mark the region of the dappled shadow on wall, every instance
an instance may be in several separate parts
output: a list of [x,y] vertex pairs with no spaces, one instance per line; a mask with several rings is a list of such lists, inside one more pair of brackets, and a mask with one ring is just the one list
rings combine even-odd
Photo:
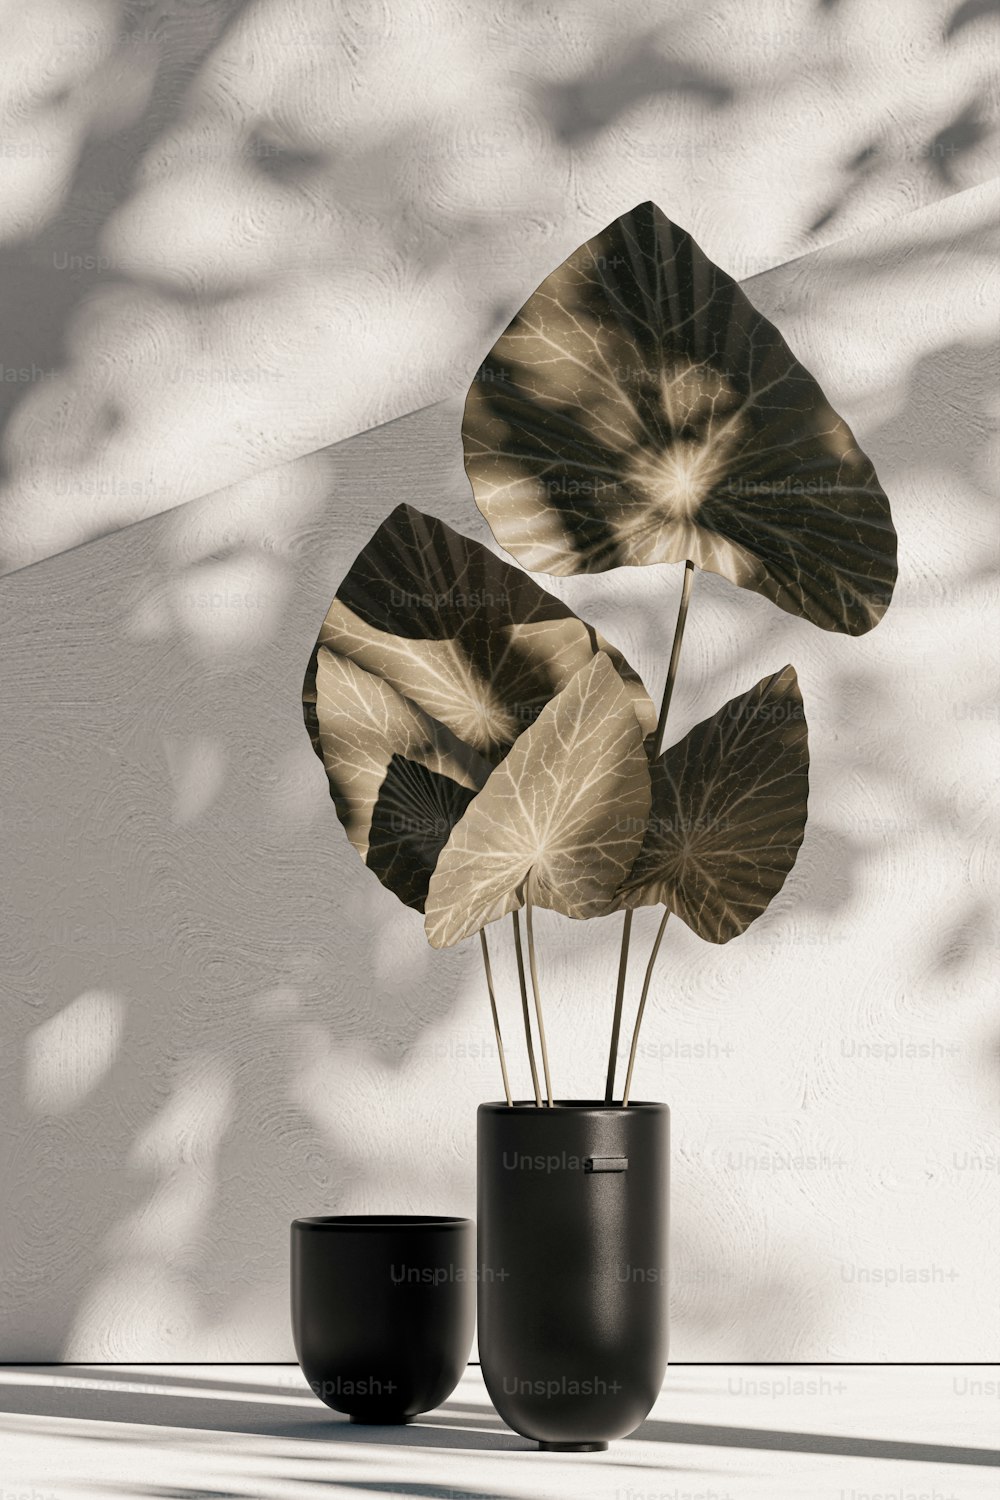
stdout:
[[571,79],[541,83],[537,86],[540,105],[556,137],[567,146],[583,145],[635,107],[651,99],[674,95],[688,95],[715,108],[732,102],[736,91],[730,79],[713,73],[696,62],[679,58],[676,25],[669,30],[653,29],[624,42],[590,69]]
[[[474,1102],[497,1093],[493,1055],[473,1064],[433,1050],[467,1002],[479,1041],[489,1041],[488,1008],[474,951],[430,952],[417,914],[405,911],[363,867],[343,835],[302,722],[299,687],[316,631],[344,570],[384,513],[387,476],[400,475],[411,496],[479,526],[465,483],[453,411],[401,421],[250,486],[134,528],[51,564],[7,581],[7,672],[29,686],[10,746],[10,779],[21,791],[10,834],[20,868],[10,960],[24,1005],[13,1011],[0,1128],[14,1147],[9,1211],[0,1230],[8,1269],[4,1304],[5,1358],[287,1358],[287,1222],[304,1211],[472,1210]],[[766,1323],[801,1348],[821,1348],[831,1309],[801,1294],[797,1271],[757,1273],[720,1287],[719,1247],[698,1236],[696,1192],[678,1246],[686,1290],[676,1307],[678,1336],[716,1337],[743,1355],[769,1352]],[[585,936],[610,965],[619,929],[610,921]],[[576,928],[551,943],[552,962]]]
[[[399,16],[385,29],[369,16],[307,0],[291,14],[276,0],[166,0],[152,5],[125,0],[98,13],[61,5],[14,37],[8,62],[14,108],[5,145],[0,295],[5,338],[0,386],[0,567],[20,567],[167,507],[436,397],[454,381],[455,352],[481,331],[485,348],[523,297],[525,263],[551,270],[539,254],[576,199],[612,204],[622,162],[651,196],[695,177],[723,221],[748,217],[739,190],[753,157],[796,154],[786,120],[802,99],[829,98],[807,171],[817,202],[804,216],[779,201],[758,161],[749,194],[770,196],[780,224],[767,251],[776,260],[990,176],[996,112],[975,48],[998,24],[992,6],[973,0],[950,9],[930,39],[926,14],[914,4],[897,23],[923,86],[917,110],[907,68],[896,85],[891,47],[883,73],[906,97],[874,98],[866,68],[882,37],[876,20],[804,0],[781,13],[759,8],[723,57],[713,21],[682,5],[666,27],[608,13],[571,41],[546,11],[522,5],[509,17],[473,18],[460,35]],[[353,386],[344,379],[329,401],[322,372],[362,347],[370,368],[346,429],[335,427]],[[837,120],[862,121],[848,145]],[[467,95],[448,91],[465,77]]]
[[[96,290],[116,278],[102,240],[107,223],[135,190],[138,167],[149,147],[183,115],[185,91],[201,65],[246,8],[249,0],[208,0],[195,6],[113,4],[102,14],[65,4],[50,33],[22,37],[23,51],[8,57],[8,68],[45,70],[47,93],[32,100],[35,131],[5,157],[31,163],[33,170],[9,185],[4,225],[6,244],[0,251],[0,325],[3,329],[5,369],[22,372],[20,378],[0,380],[0,479],[3,475],[3,431],[11,413],[33,383],[51,380],[71,356],[70,324]],[[10,80],[17,93],[28,88],[24,71]],[[114,424],[114,409],[105,409],[104,422]]]
[[[381,497],[365,493],[369,459],[357,453],[301,466],[288,493],[252,494],[245,509],[195,506],[64,557],[48,567],[43,589],[30,569],[5,585],[7,664],[21,704],[7,744],[20,796],[7,841],[18,867],[9,973],[22,1004],[10,1011],[1,1108],[11,1187],[3,1224],[5,1357],[220,1357],[287,1355],[287,1241],[289,1220],[302,1212],[469,1208],[469,1154],[423,1152],[437,1103],[428,1086],[434,1063],[401,1070],[425,1032],[445,1025],[462,997],[473,954],[432,955],[415,914],[405,912],[363,867],[344,837],[303,726],[300,691],[310,647],[340,577],[370,528]],[[300,526],[287,553],[273,549],[267,507],[299,508]],[[401,1140],[395,1122],[408,1107],[412,1129]],[[330,519],[347,502],[352,522]]]
[[[414,1138],[400,1143],[393,1122],[405,1052],[458,1009],[474,956],[428,953],[420,929],[362,869],[341,833],[302,728],[298,695],[305,660],[336,583],[366,536],[398,498],[371,474],[426,492],[429,507],[473,505],[442,445],[415,464],[405,423],[366,442],[263,477],[245,505],[222,497],[120,535],[47,570],[43,588],[24,576],[6,585],[8,668],[25,703],[4,782],[22,789],[13,811],[11,847],[19,850],[15,942],[7,951],[16,995],[29,997],[6,1055],[0,1113],[15,1186],[0,1234],[7,1272],[6,1356],[133,1353],[225,1357],[285,1350],[285,1243],[288,1219],[305,1208],[376,1210],[401,1191],[468,1207],[469,1164],[418,1159],[440,1101],[410,1092]],[[956,468],[978,490],[987,438],[980,347],[970,343],[927,353],[912,367],[905,407],[864,439],[888,487],[911,466]],[[705,1292],[680,1311],[692,1329],[724,1331],[741,1351],[765,1352],[769,1312],[802,1348],[826,1326],[795,1275],[753,1281],[750,1296],[719,1299],[706,1272]],[[816,812],[802,857],[816,866],[788,900],[830,916],[848,908],[866,860],[878,859],[893,831]],[[881,749],[849,740],[833,756],[840,787],[874,782],[906,749],[892,666],[878,659],[834,677],[834,690],[846,716],[862,701],[879,709]],[[797,634],[794,621],[763,619],[732,592],[733,649],[718,673],[740,669],[765,642],[783,661]],[[908,758],[912,806],[930,827],[972,837],[963,812]],[[933,916],[939,962],[976,944],[983,929],[978,896]],[[977,557],[948,574],[949,590],[994,583]],[[693,1285],[711,1252],[692,1235],[684,1247]],[[892,609],[912,621],[927,604],[903,590]],[[627,106],[626,94],[598,95],[590,119]]]
[[[363,869],[342,834],[301,721],[300,680],[317,627],[344,570],[386,510],[386,478],[474,532],[472,503],[461,475],[457,424],[429,416],[398,423],[250,486],[128,531],[48,567],[42,589],[28,572],[4,585],[6,669],[20,686],[5,783],[20,788],[9,832],[19,871],[8,965],[17,994],[27,997],[6,1055],[0,1119],[14,1185],[0,1235],[7,1271],[4,1314],[7,1357],[262,1357],[285,1354],[287,1220],[304,1210],[361,1211],[436,1203],[443,1212],[470,1209],[472,1118],[444,1121],[428,1073],[405,1076],[399,1065],[423,1035],[449,1024],[474,973],[473,954],[430,954],[419,925]],[[675,1335],[725,1341],[730,1358],[774,1355],[773,1329],[803,1353],[823,1349],[836,1309],[829,1282],[809,1276],[809,1246],[779,1274],[748,1265],[745,1282],[723,1284],[719,1250],[698,1232],[696,1203],[675,1246],[685,1289],[676,1306]],[[879,749],[852,733],[829,751],[839,821],[822,805],[809,833],[828,878],[791,887],[786,900],[832,917],[850,901],[859,871],[892,844],[892,829],[867,826],[855,793],[907,749],[895,666],[877,653],[831,677],[841,718],[856,724],[860,705],[880,718]],[[910,445],[964,369],[964,466],[977,476],[984,447],[976,349],[927,356],[913,371],[912,401],[867,442],[891,493],[913,465],[933,472],[936,448]],[[707,694],[750,669],[761,651],[792,658],[803,627],[729,588],[730,645],[708,675]],[[908,782],[911,804],[931,829],[971,838],[957,807],[935,787],[936,748]],[[955,927],[978,933],[978,918],[957,908],[939,915],[922,939],[953,948]],[[906,579],[875,644],[899,611],[909,630],[925,610]],[[461,1133],[464,1153],[426,1160],[425,1143],[439,1129]],[[395,1122],[408,1107],[414,1128],[403,1141]],[[901,508],[901,534],[919,519]],[[610,926],[594,941],[614,946]]]

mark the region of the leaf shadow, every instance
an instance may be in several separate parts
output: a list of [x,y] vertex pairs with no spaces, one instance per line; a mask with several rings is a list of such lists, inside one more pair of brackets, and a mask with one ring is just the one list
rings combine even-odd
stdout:
[[571,80],[536,84],[539,103],[558,141],[568,147],[584,145],[632,108],[663,95],[691,95],[713,107],[732,104],[737,91],[731,80],[717,77],[698,64],[686,62],[676,55],[676,37],[667,44],[659,26],[623,43],[597,65]]
[[[102,250],[102,236],[108,220],[132,194],[140,161],[154,141],[182,116],[189,82],[250,6],[250,0],[206,0],[156,29],[156,62],[148,98],[135,119],[109,136],[81,131],[78,153],[58,211],[34,234],[0,247],[0,325],[4,332],[4,364],[32,371],[32,382],[51,378],[68,359],[68,330],[72,319],[97,289],[119,277]],[[143,23],[149,9],[133,2],[115,7],[114,47],[119,81],[135,68],[134,36],[137,31],[150,40],[154,33]],[[0,481],[5,475],[3,432],[25,392],[24,383],[0,380]],[[110,431],[122,418],[111,407],[106,413]],[[46,101],[50,109],[66,102],[57,98]]]

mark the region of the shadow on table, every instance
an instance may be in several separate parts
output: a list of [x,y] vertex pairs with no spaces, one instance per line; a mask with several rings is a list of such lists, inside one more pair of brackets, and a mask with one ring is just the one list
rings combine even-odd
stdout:
[[[0,1392],[0,1429],[7,1414],[161,1427],[196,1428],[201,1432],[218,1432],[357,1446],[402,1447],[430,1447],[473,1450],[528,1450],[534,1445],[510,1431],[492,1410],[477,1407],[454,1413],[444,1408],[405,1426],[356,1426],[338,1413],[326,1411],[304,1390],[291,1387],[268,1391],[247,1391],[242,1382],[200,1382],[197,1396],[170,1388],[170,1382],[134,1373],[131,1380],[120,1380],[120,1390],[60,1384],[58,1374],[45,1384],[17,1379],[17,1370],[9,1368]],[[104,1372],[94,1372],[94,1379],[104,1382]],[[72,1377],[86,1379],[86,1370]]]
[[[47,1376],[54,1384],[63,1384],[66,1380],[95,1382],[98,1390],[103,1383],[122,1387],[124,1391],[147,1395],[155,1388],[167,1395],[198,1391],[207,1396],[213,1391],[244,1393],[249,1401],[256,1396],[306,1397],[309,1393],[309,1388],[296,1363],[289,1364],[287,1378],[278,1377],[272,1380],[245,1380],[190,1373],[168,1372],[161,1368],[147,1370],[142,1367],[128,1365],[110,1366],[88,1363],[41,1362],[37,1363],[16,1362],[0,1368],[22,1371],[26,1374]],[[106,1395],[113,1396],[116,1392],[108,1391]]]
[[[459,1399],[404,1426],[354,1425],[338,1413],[318,1411],[289,1366],[289,1384],[263,1383],[250,1385],[237,1380],[82,1366],[65,1367],[74,1381],[94,1380],[94,1386],[61,1384],[49,1367],[8,1367],[0,1392],[0,1429],[6,1414],[183,1428],[366,1447],[422,1447],[490,1451],[533,1451],[534,1443],[512,1432],[492,1409]],[[667,1421],[654,1418],[643,1423],[631,1437],[638,1441],[990,1467],[1000,1467],[1000,1450],[935,1443]],[[401,1487],[404,1493],[435,1494],[434,1489]],[[31,1381],[38,1374],[51,1375],[45,1385]],[[148,1495],[174,1493],[149,1489]],[[106,1384],[120,1385],[120,1390],[107,1390]],[[374,1481],[360,1488],[380,1488]]]
[[[463,1484],[460,1492],[446,1482],[436,1483],[409,1482],[392,1480],[334,1480],[324,1477],[303,1477],[296,1474],[295,1483],[319,1486],[331,1490],[346,1489],[395,1496],[425,1497],[429,1500],[453,1500],[458,1493],[466,1500],[517,1500],[514,1496],[493,1488],[485,1490]],[[131,1483],[101,1485],[100,1494],[116,1492],[135,1500],[247,1500],[247,1492],[183,1486],[137,1485]],[[260,1482],[286,1483],[284,1476],[259,1476]]]
[[908,1460],[931,1463],[1000,1467],[1000,1450],[849,1436],[789,1432],[781,1430],[725,1427],[707,1424],[667,1422],[653,1419],[642,1424],[632,1437],[641,1441],[656,1441],[671,1443],[871,1458],[886,1460]]

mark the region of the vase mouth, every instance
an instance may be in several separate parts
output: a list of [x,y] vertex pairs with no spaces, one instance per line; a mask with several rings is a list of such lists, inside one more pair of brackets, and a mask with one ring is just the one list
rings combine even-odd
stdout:
[[452,1228],[472,1227],[474,1221],[465,1217],[397,1214],[373,1214],[369,1215],[333,1215],[302,1217],[292,1221],[292,1229],[347,1230],[367,1231],[393,1229],[418,1230],[422,1228],[437,1230]]
[[560,1099],[556,1098],[551,1107],[546,1104],[539,1105],[533,1100],[514,1100],[512,1106],[503,1101],[487,1101],[478,1106],[479,1112],[495,1113],[508,1115],[512,1113],[547,1115],[560,1111],[581,1114],[626,1114],[630,1111],[667,1111],[668,1106],[661,1101],[631,1100],[626,1107],[619,1100],[610,1102],[594,1099]]

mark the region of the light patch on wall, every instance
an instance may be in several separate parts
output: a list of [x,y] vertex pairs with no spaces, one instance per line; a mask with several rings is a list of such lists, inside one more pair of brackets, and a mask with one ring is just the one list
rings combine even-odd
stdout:
[[108,1249],[124,1258],[138,1256],[159,1257],[165,1261],[183,1257],[186,1248],[197,1244],[199,1234],[209,1215],[214,1198],[214,1176],[204,1174],[199,1168],[187,1166],[156,1186],[148,1201],[115,1228],[107,1241]]
[[[327,819],[331,810],[325,805],[321,794],[326,790],[327,783],[322,769],[309,749],[308,742],[303,737],[303,743],[273,758],[273,776],[263,794],[261,806],[273,822],[285,829],[292,827],[307,827]],[[325,820],[320,826],[326,827]]]
[[0,159],[0,238],[8,242],[26,238],[49,222],[63,201],[89,133],[126,127],[148,101],[148,69],[137,48],[130,51],[128,68],[115,64],[116,37],[121,28],[117,5],[108,0],[41,0],[30,6],[4,6],[4,44],[0,70],[0,95],[4,102],[3,138]]
[[128,1168],[154,1177],[147,1200],[115,1224],[103,1243],[109,1265],[79,1304],[62,1358],[74,1362],[98,1339],[117,1360],[130,1348],[195,1349],[202,1356],[203,1319],[189,1282],[191,1252],[210,1217],[216,1197],[218,1151],[232,1114],[232,1081],[221,1060],[204,1051],[191,1058],[167,1102],[133,1144],[128,1159]]
[[201,1322],[196,1298],[181,1273],[170,1271],[158,1260],[139,1259],[118,1264],[87,1292],[74,1314],[73,1324],[62,1351],[62,1359],[70,1363],[86,1361],[86,1351],[99,1340],[110,1362],[122,1361],[135,1349],[155,1349],[166,1351],[166,1357],[180,1350],[197,1349]]
[[280,616],[286,588],[282,567],[276,560],[253,554],[241,554],[216,561],[207,561],[185,571],[173,586],[173,601],[180,625],[191,642],[214,655],[252,647],[268,641]]
[[26,1045],[25,1074],[25,1098],[29,1107],[39,1113],[64,1114],[78,1107],[96,1087],[112,1066],[121,1044],[125,1012],[124,1002],[112,993],[94,990],[83,993],[29,1035]]
[[192,1059],[190,1074],[176,1088],[170,1100],[134,1143],[129,1156],[129,1165],[143,1169],[167,1170],[188,1164],[211,1164],[229,1119],[232,1088],[230,1080],[217,1058]]
[[252,1004],[253,1013],[262,1016],[290,1016],[301,1010],[301,1000],[297,991],[289,986],[281,986],[255,998]]
[[164,748],[168,769],[174,789],[173,817],[174,823],[185,826],[194,822],[205,813],[215,800],[224,782],[226,763],[223,747],[218,741],[206,736],[201,736],[185,741],[172,738],[165,741]]
[[149,1197],[136,1212],[117,1225],[108,1242],[109,1249],[120,1257],[152,1256],[167,1262],[195,1240],[211,1211],[216,1189],[216,1156],[231,1115],[232,1084],[220,1061],[205,1057],[195,1060],[194,1073],[179,1083],[169,1101],[134,1143],[129,1155],[129,1166],[158,1176]]
[[171,627],[171,615],[166,588],[161,584],[144,588],[140,596],[135,599],[130,622],[130,634],[138,641],[162,639],[169,635]]

